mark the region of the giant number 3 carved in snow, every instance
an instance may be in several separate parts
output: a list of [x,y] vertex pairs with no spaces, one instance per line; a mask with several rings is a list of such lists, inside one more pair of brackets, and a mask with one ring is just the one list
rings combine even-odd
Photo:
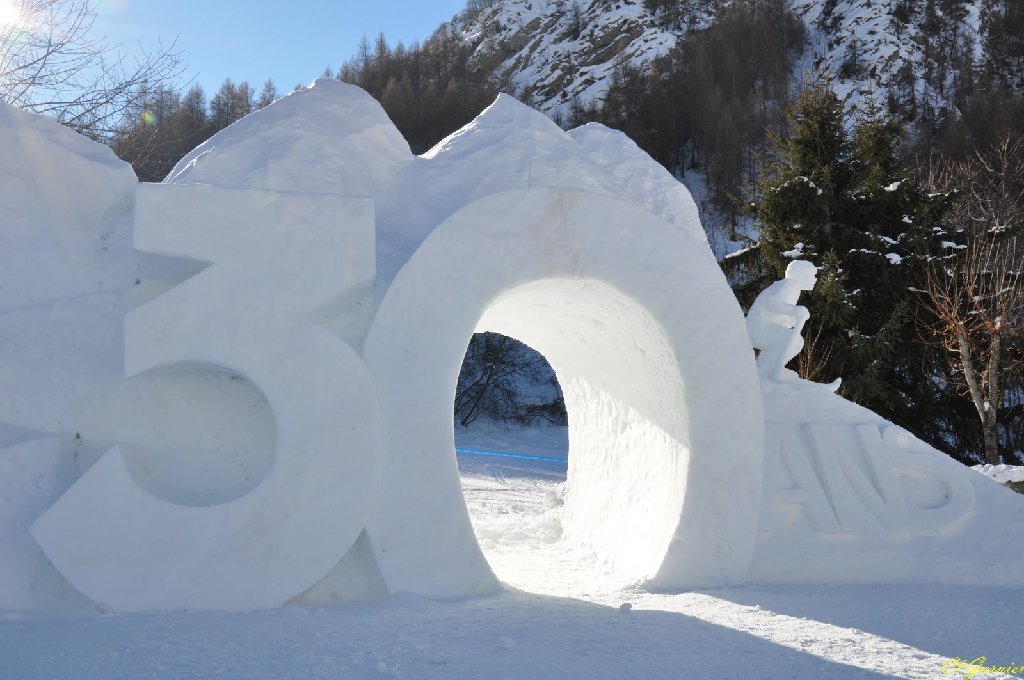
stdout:
[[143,252],[211,261],[212,265],[126,317],[125,371],[129,376],[157,368],[191,364],[214,365],[246,376],[263,392],[276,418],[276,460],[269,474],[253,491],[233,501],[206,507],[179,505],[148,494],[132,480],[120,451],[115,446],[33,525],[33,535],[56,567],[88,597],[120,611],[188,607],[235,609],[280,605],[318,581],[345,555],[365,525],[380,446],[379,416],[371,378],[361,358],[347,344],[306,318],[316,309],[354,288],[373,282],[375,255],[373,200],[329,195],[231,190],[199,185],[142,185],[137,193],[135,246]]

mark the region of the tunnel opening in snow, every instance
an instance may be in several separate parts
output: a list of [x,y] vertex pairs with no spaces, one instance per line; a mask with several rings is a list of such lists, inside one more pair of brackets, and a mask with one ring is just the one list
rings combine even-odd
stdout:
[[[537,589],[531,581],[544,571],[542,546],[557,544],[592,558],[574,566],[579,574],[595,566],[629,583],[654,576],[676,529],[689,452],[685,445],[686,420],[676,359],[663,330],[641,305],[606,283],[588,279],[556,278],[530,282],[498,296],[483,313],[468,351],[491,350],[493,363],[467,369],[465,362],[454,390],[463,421],[471,416],[468,404],[476,397],[495,400],[518,379],[534,389],[544,370],[525,376],[501,375],[493,395],[466,394],[473,382],[488,379],[488,372],[511,372],[510,359],[529,360],[536,350],[557,374],[568,417],[568,461],[563,485],[558,464],[496,457],[462,466],[477,472],[463,485],[472,523],[485,556],[500,580],[523,589]],[[513,425],[525,439],[509,447],[516,431],[511,428],[504,441],[494,438],[491,451],[504,447],[526,452],[531,436],[549,450],[557,434],[525,431],[521,425]],[[509,403],[491,414],[525,417],[530,404]]]
[[467,347],[458,378],[454,406],[455,425],[465,428],[480,420],[503,424],[507,429],[512,426],[528,427],[547,424],[561,426],[567,425],[564,399],[556,375],[543,355],[522,342],[499,333],[474,333]]
[[567,421],[564,400],[556,373],[542,354],[524,343],[500,333],[486,332],[472,334],[457,381],[454,406],[454,437],[463,494],[478,543],[497,578],[515,587],[537,590],[537,578],[530,576],[552,569],[552,550],[561,538],[561,508],[563,504],[568,446]]
[[605,196],[558,188],[527,188],[490,195],[465,206],[434,228],[393,277],[366,338],[364,354],[376,385],[384,429],[378,486],[401,503],[378,503],[367,524],[376,559],[390,591],[448,598],[494,591],[498,582],[474,532],[461,487],[451,413],[466,347],[474,333],[495,332],[519,340],[543,354],[559,377],[568,416],[568,471],[561,517],[561,542],[579,547],[590,557],[575,564],[612,564],[625,583],[639,581],[660,589],[701,588],[741,582],[746,576],[756,537],[763,464],[763,412],[743,317],[705,241],[634,206]]

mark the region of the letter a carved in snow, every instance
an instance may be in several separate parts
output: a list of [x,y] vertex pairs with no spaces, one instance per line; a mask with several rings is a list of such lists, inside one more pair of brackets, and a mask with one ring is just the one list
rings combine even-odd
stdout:
[[370,376],[361,358],[344,341],[307,319],[313,311],[355,287],[373,282],[375,256],[373,203],[367,198],[225,189],[201,185],[142,185],[137,192],[135,244],[140,251],[212,262],[208,268],[126,316],[125,367],[127,376],[174,365],[212,365],[244,375],[262,391],[276,419],[276,460],[270,472],[253,491],[233,501],[206,507],[182,506],[153,496],[134,483],[116,446],[109,451],[31,528],[34,536],[54,565],[84,594],[105,605],[125,611],[167,608],[250,608],[278,606],[315,584],[339,562],[364,528],[380,447],[379,415]]

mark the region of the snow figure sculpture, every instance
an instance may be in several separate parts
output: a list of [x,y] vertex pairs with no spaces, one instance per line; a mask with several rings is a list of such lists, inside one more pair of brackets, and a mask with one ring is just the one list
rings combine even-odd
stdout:
[[754,347],[761,351],[757,361],[757,370],[762,379],[780,382],[800,380],[797,374],[785,366],[803,349],[802,330],[810,315],[806,307],[797,304],[801,292],[812,290],[816,282],[817,269],[811,262],[796,260],[788,265],[784,279],[775,282],[757,296],[747,315],[747,329]]
[[[849,582],[913,580],[930,571],[930,579],[993,583],[1006,578],[980,562],[957,575],[945,574],[928,556],[953,546],[966,555],[978,533],[967,528],[979,520],[975,509],[979,476],[965,475],[961,465],[876,414],[834,394],[840,381],[824,386],[802,379],[784,366],[803,349],[801,331],[809,317],[808,309],[797,304],[800,293],[814,287],[817,269],[809,262],[797,260],[789,264],[785,278],[772,284],[756,298],[746,320],[753,345],[762,350],[757,363],[762,382],[766,422],[766,451],[760,532],[750,580],[776,581],[836,579]],[[990,508],[1007,502],[1007,497],[989,498]],[[900,557],[878,562],[882,553]]]

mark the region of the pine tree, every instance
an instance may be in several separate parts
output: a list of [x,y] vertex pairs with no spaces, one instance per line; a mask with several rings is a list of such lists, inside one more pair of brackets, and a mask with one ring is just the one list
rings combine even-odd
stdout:
[[934,230],[946,207],[946,196],[928,194],[900,158],[904,131],[900,122],[871,104],[852,122],[836,95],[821,83],[805,88],[790,113],[789,136],[776,138],[776,160],[764,175],[759,191],[764,198],[755,206],[762,238],[758,249],[766,282],[783,276],[786,265],[794,258],[810,260],[821,268],[818,285],[807,297],[811,316],[807,335],[814,338],[819,357],[817,379],[843,378],[842,394],[919,433],[929,404],[942,399],[932,379],[940,357],[919,339],[918,321],[929,264],[943,253],[942,236]]
[[836,219],[843,211],[844,195],[850,184],[850,141],[844,125],[845,113],[843,104],[830,88],[813,84],[802,91],[788,115],[790,134],[787,138],[775,137],[773,141],[778,151],[778,158],[763,174],[759,191],[763,199],[758,206],[758,216],[762,224],[761,235],[762,253],[769,267],[768,274],[775,279],[783,277],[789,258],[783,253],[798,252],[803,257],[819,263],[825,254],[836,249],[837,226]]
[[1024,91],[1024,4],[1017,0],[982,0],[980,8],[982,43],[986,64],[993,76],[1005,86],[1018,92]]

